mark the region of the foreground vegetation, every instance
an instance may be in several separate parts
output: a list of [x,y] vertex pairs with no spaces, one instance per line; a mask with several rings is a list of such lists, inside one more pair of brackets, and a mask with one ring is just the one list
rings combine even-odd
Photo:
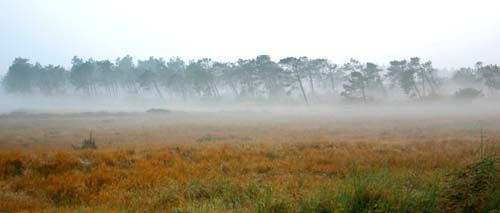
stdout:
[[80,211],[85,212],[108,211],[164,211],[191,212],[195,211],[210,212],[232,211],[251,212],[367,212],[380,211],[407,212],[460,211],[489,212],[500,208],[500,160],[492,145],[488,146],[489,152],[480,157],[475,145],[459,141],[451,143],[432,142],[390,145],[377,143],[317,143],[313,142],[277,145],[240,144],[236,145],[212,143],[201,144],[196,146],[170,146],[159,149],[129,149],[109,151],[5,152],[0,152],[0,195],[2,211]]
[[[178,112],[132,113],[83,113],[61,115],[41,114],[13,114],[0,116],[0,212],[138,212],[347,212],[496,212],[500,207],[499,163],[500,145],[497,131],[500,127],[500,117],[483,110],[468,113],[406,111],[405,116],[390,110],[372,113],[365,110],[365,114],[355,116],[344,113],[267,113],[263,112],[185,113]],[[98,150],[73,149],[71,145],[81,148],[80,143],[88,137],[88,126],[93,127],[91,140],[96,142]]]

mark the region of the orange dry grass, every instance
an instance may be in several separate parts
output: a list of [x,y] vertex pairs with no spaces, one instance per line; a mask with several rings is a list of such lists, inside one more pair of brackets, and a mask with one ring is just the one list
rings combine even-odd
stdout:
[[[257,207],[273,203],[273,208],[288,206],[295,210],[305,198],[326,188],[333,189],[352,172],[379,172],[388,171],[404,185],[419,189],[433,180],[442,178],[445,174],[470,162],[479,148],[477,127],[471,125],[468,116],[449,119],[413,118],[366,118],[355,120],[345,118],[331,119],[322,114],[257,117],[227,114],[210,114],[201,116],[197,114],[175,114],[159,118],[136,114],[123,116],[51,116],[39,118],[4,118],[0,125],[0,162],[0,211],[143,211],[162,211],[182,208],[186,210],[225,211],[236,209],[255,211]],[[89,126],[94,128],[99,151],[70,151],[70,144],[76,144],[83,139]],[[486,132],[491,139],[494,129],[500,127],[499,118],[490,117],[484,120],[490,124]],[[200,138],[210,138],[206,141],[196,142]],[[268,201],[264,198],[269,195],[273,198]]]
[[[195,184],[208,184],[231,180],[244,185],[255,180],[277,186],[287,194],[293,194],[298,200],[305,187],[312,189],[328,185],[333,177],[342,178],[352,169],[354,161],[358,171],[367,171],[388,170],[392,173],[399,173],[421,177],[442,170],[452,169],[464,163],[470,158],[474,145],[461,141],[435,142],[391,145],[379,143],[317,143],[311,142],[307,143],[275,145],[259,144],[202,144],[195,146],[170,146],[159,149],[124,150],[108,151],[76,151],[31,153],[11,152],[0,152],[0,159],[1,183],[2,209],[11,211],[56,208],[63,206],[95,206],[102,205],[116,209],[127,209],[131,205],[140,208],[165,209],[190,205],[185,203],[194,200],[210,199],[214,191],[200,187],[207,192],[194,192],[195,196],[185,192],[177,192],[166,198],[167,192],[161,196],[155,195],[155,190],[184,190]],[[19,160],[23,166],[23,174],[13,175],[8,163]]]

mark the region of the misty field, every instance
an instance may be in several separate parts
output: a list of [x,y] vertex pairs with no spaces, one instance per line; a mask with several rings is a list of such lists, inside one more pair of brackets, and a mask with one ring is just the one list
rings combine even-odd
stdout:
[[[301,110],[190,112],[175,111],[45,114],[15,113],[0,115],[0,212],[32,211],[64,212],[337,212],[498,212],[500,208],[500,134],[500,114],[495,111],[475,110],[468,113],[464,110],[453,111],[451,106],[447,109],[412,109],[396,111],[392,109],[346,109],[342,111]],[[98,148],[94,150],[73,150],[72,145],[77,146],[89,136],[91,130]]]

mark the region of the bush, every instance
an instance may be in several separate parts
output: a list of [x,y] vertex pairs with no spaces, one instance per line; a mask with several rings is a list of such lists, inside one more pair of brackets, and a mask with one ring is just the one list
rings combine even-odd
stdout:
[[469,100],[478,98],[482,96],[482,91],[474,88],[462,88],[464,89],[460,89],[456,92],[455,93],[454,97],[458,99],[467,99]]
[[444,208],[450,212],[487,212],[500,208],[499,198],[500,196],[500,158],[490,156],[476,163],[474,163],[461,170],[456,172],[451,175],[446,188],[444,191]]
[[9,153],[1,155],[0,156],[0,179],[3,179],[18,176],[22,176],[26,168],[26,159],[21,155],[17,153]]
[[22,175],[25,169],[24,165],[23,165],[22,161],[16,159],[14,160],[7,160],[3,162],[2,163],[0,166],[0,176],[3,177],[11,177],[18,176]]

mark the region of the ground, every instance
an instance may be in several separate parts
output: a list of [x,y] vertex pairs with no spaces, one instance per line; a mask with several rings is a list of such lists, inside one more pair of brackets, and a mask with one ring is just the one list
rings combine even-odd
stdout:
[[[111,212],[115,211],[182,212],[311,212],[423,211],[494,211],[499,209],[500,197],[497,131],[500,127],[500,114],[488,112],[460,113],[456,111],[393,110],[375,108],[368,110],[285,110],[211,111],[106,112],[47,114],[13,113],[0,115],[0,212],[22,211]],[[80,145],[92,131],[98,150],[75,150],[71,145]]]

